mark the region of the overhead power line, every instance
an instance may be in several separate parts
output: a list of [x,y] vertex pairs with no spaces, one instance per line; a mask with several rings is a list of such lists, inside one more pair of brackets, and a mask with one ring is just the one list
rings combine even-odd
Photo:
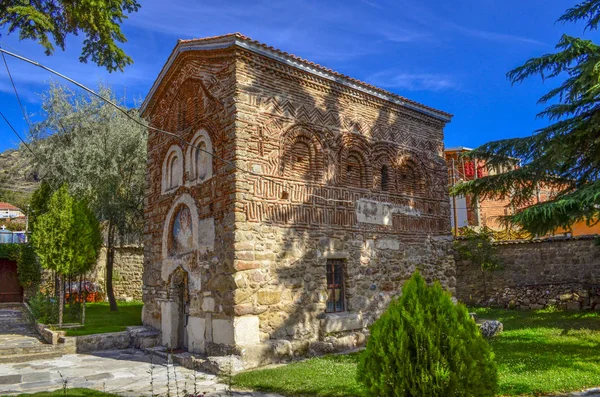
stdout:
[[[75,80],[38,62],[6,50],[0,47],[0,52],[8,55],[43,69],[73,84],[96,97],[109,104],[135,123],[145,128],[173,137],[183,144],[189,146],[207,154],[228,165],[235,169],[248,174],[271,182],[286,189],[285,183],[280,182],[268,177],[240,167],[236,165],[231,161],[224,159],[217,155],[187,141],[177,134],[161,129],[142,122],[131,116],[128,111],[114,102]],[[315,195],[314,197],[329,202],[340,202],[354,204],[355,202],[351,200],[340,200],[327,198]]]

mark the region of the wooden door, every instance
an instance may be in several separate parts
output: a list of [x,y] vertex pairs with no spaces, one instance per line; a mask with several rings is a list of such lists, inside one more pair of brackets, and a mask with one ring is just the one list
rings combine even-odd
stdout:
[[17,266],[16,262],[0,258],[0,303],[11,302],[22,302],[23,294],[23,290],[19,283],[17,275]]

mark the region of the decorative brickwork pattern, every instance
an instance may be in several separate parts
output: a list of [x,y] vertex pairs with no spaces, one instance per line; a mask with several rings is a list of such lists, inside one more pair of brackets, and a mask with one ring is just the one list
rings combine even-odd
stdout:
[[[384,310],[389,300],[400,292],[401,284],[418,268],[429,281],[438,280],[451,290],[455,287],[445,163],[442,154],[443,127],[449,115],[385,100],[324,76],[325,70],[313,73],[289,62],[263,55],[250,41],[238,46],[239,35],[209,41],[180,42],[144,105],[144,114],[155,126],[177,132],[181,139],[150,133],[146,206],[144,293],[144,323],[162,329],[163,343],[209,354],[237,353],[249,367],[278,359],[272,349],[289,354],[304,354],[310,345],[314,349],[364,344],[364,328]],[[173,144],[186,153],[181,187],[166,191],[160,189],[160,167]],[[328,292],[326,263],[328,259],[343,262],[345,286],[333,289],[342,295],[337,305],[343,313],[326,313]],[[198,178],[197,148],[186,147],[182,140],[214,153],[211,166],[212,177]],[[339,342],[325,340],[332,330],[358,333]],[[192,225],[176,219],[181,204],[190,209]],[[171,240],[186,245],[190,235],[189,251],[168,250]],[[185,282],[173,283],[183,273],[188,275]],[[199,131],[206,131],[206,139],[198,142]]]

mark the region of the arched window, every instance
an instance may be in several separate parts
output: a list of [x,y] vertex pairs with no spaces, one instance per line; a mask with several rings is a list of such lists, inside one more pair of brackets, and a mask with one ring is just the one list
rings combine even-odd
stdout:
[[212,177],[213,151],[211,139],[205,130],[199,130],[191,141],[192,145],[188,147],[187,158],[187,170],[189,177],[189,183],[195,184],[204,182],[205,181]]
[[323,147],[321,143],[312,131],[298,127],[290,130],[286,133],[284,140],[284,151],[282,165],[283,175],[290,178],[301,179],[308,181],[321,181],[323,177],[324,167]]
[[296,176],[306,179],[310,179],[311,168],[312,160],[312,155],[309,144],[305,142],[300,141],[295,143],[292,147],[291,154],[291,169]]
[[172,145],[169,149],[163,162],[162,173],[161,191],[164,193],[172,191],[183,184],[183,156],[180,147],[176,145]]
[[398,182],[399,188],[401,193],[412,195],[418,195],[423,193],[425,188],[425,184],[423,176],[419,171],[417,166],[414,161],[409,159],[402,166],[399,173]]
[[359,155],[355,153],[350,153],[346,159],[345,164],[345,181],[348,186],[361,188],[365,187],[365,168],[364,163],[362,159]]
[[390,183],[389,168],[387,165],[382,165],[381,169],[381,173],[380,180],[381,186],[380,186],[382,191],[389,191],[390,187]]

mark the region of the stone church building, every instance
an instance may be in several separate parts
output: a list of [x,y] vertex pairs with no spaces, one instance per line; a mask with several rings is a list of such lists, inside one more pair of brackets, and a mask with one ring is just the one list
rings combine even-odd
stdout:
[[437,280],[453,291],[456,278],[451,248],[447,171],[443,155],[443,128],[452,115],[399,96],[237,34],[209,38],[179,41],[155,82],[141,109],[143,115],[153,126],[175,135],[149,130],[147,174],[143,322],[161,330],[163,345],[209,355],[238,354],[247,368],[294,355],[340,350],[364,344],[365,332],[416,268],[430,281]]

